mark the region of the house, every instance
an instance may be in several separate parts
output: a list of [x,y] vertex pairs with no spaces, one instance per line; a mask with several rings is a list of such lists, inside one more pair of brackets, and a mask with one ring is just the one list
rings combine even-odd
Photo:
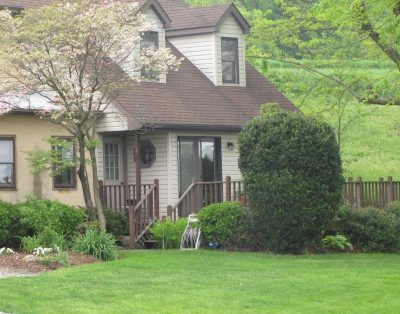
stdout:
[[[145,81],[121,94],[98,123],[96,129],[101,143],[97,148],[98,169],[103,191],[103,200],[106,206],[122,211],[142,198],[147,199],[157,178],[157,197],[148,202],[157,204],[159,216],[166,215],[168,206],[187,201],[193,181],[214,183],[201,187],[203,204],[205,197],[214,201],[225,197],[231,192],[221,186],[228,175],[233,182],[240,181],[241,175],[238,165],[237,134],[247,121],[258,114],[261,105],[272,102],[278,103],[286,110],[296,110],[292,103],[250,64],[245,61],[245,36],[250,30],[249,24],[233,4],[193,8],[189,6],[182,0],[139,0],[142,11],[148,20],[153,21],[153,29],[143,35],[143,44],[158,47],[170,47],[174,54],[183,60],[179,70],[160,77],[157,81]],[[83,205],[79,183],[74,172],[62,178],[50,178],[45,175],[31,175],[23,152],[36,147],[44,147],[43,138],[54,136],[66,136],[65,132],[40,120],[27,107],[0,118],[0,199],[16,201],[23,199],[29,193],[74,204]],[[0,7],[30,8],[48,4],[52,0],[0,0]],[[202,200],[193,196],[190,201],[192,208]]]

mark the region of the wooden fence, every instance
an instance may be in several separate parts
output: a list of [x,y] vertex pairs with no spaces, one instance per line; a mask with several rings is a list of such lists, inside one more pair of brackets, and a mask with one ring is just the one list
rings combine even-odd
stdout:
[[388,177],[386,181],[382,177],[377,181],[363,181],[360,176],[357,180],[353,180],[353,178],[348,178],[344,185],[343,192],[343,201],[345,203],[358,208],[373,207],[382,208],[386,208],[390,202],[400,200],[400,181],[393,181],[392,177]]

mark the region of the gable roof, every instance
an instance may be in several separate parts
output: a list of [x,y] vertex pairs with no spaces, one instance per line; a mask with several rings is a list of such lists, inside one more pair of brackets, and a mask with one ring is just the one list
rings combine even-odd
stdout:
[[246,20],[233,3],[229,4],[215,5],[199,7],[191,7],[184,2],[184,0],[159,0],[161,4],[172,19],[172,23],[170,27],[166,29],[166,36],[176,36],[192,34],[209,33],[218,31],[221,25],[227,16],[232,15],[240,26],[245,34],[250,32],[250,26]]
[[172,71],[167,74],[167,84],[144,82],[134,85],[120,93],[116,102],[117,107],[130,115],[130,119],[135,119],[137,124],[142,125],[149,124],[156,128],[176,128],[240,130],[247,121],[259,114],[260,105],[270,102],[279,103],[283,109],[291,111],[297,110],[289,100],[266,79],[250,64],[246,64],[247,87],[236,87],[216,86],[194,65],[181,54],[173,45],[168,42],[168,46],[177,57],[183,59],[178,71]]

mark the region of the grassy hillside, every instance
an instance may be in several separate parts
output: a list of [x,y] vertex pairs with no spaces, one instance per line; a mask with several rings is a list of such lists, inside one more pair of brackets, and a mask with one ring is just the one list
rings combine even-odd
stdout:
[[[320,78],[294,66],[277,62],[269,61],[267,67],[262,70],[269,79],[282,91],[288,96],[290,100],[306,114],[317,116],[327,121],[338,131],[338,119],[341,109],[345,106],[343,113],[342,124],[343,130],[341,138],[341,151],[346,177],[356,177],[360,176],[368,180],[377,180],[380,176],[385,177],[390,175],[400,180],[400,108],[393,106],[382,107],[378,106],[361,104],[350,98],[342,100],[339,108],[338,103],[340,96],[332,87],[331,97],[325,95],[330,93],[317,87],[310,91],[310,87],[315,85]],[[393,70],[390,64],[361,61],[346,67],[348,72],[361,71],[368,76],[380,76]],[[313,61],[314,65],[318,63],[318,68],[326,73],[330,73],[337,70],[332,62]]]

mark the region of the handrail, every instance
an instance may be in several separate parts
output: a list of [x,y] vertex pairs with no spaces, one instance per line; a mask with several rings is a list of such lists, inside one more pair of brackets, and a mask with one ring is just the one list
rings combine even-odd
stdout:
[[175,211],[176,209],[185,198],[195,186],[196,186],[197,182],[192,182],[192,183],[182,195],[175,204],[176,205],[172,206],[172,210]]
[[143,204],[146,200],[153,192],[157,186],[156,184],[153,184],[149,190],[147,192],[136,205],[134,208],[134,212],[136,212]]

